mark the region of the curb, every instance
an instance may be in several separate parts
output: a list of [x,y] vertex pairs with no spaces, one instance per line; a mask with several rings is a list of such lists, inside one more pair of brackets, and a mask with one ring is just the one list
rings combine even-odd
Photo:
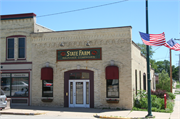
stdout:
[[147,118],[142,118],[132,117],[134,118],[126,117],[113,117],[103,116],[93,115],[94,117],[102,119],[149,119]]
[[0,116],[1,114],[5,114],[18,115],[40,115],[45,113],[24,113],[12,112],[0,112]]

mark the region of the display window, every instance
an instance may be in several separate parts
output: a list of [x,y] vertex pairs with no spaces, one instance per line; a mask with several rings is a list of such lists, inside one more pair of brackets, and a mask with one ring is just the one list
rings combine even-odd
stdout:
[[1,88],[4,92],[7,95],[5,96],[18,97],[28,97],[29,95],[29,77],[28,73],[14,73],[10,74],[2,74],[1,77],[2,77],[1,82]]

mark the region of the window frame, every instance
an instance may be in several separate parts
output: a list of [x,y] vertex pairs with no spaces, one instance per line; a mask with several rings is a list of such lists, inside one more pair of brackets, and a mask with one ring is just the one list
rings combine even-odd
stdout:
[[[119,91],[120,93],[119,88],[119,79],[106,79],[106,98],[119,98]],[[118,80],[118,96],[116,97],[108,97],[108,89],[107,85],[108,87],[107,81],[110,80]]]
[[[22,35],[12,35],[14,36],[10,36],[6,37],[6,60],[9,61],[14,61],[16,57],[15,58],[15,53],[16,47],[17,49],[17,60],[26,60],[26,53],[27,55],[26,50],[26,46],[27,48],[26,41],[26,36]],[[8,39],[11,39],[9,38],[14,38],[14,58],[8,58]],[[24,53],[25,51],[24,56],[24,58],[19,58],[19,38],[24,38],[25,39],[25,43],[24,46],[25,44],[24,48]],[[16,37],[18,39],[17,43],[17,47],[15,45],[15,41]]]

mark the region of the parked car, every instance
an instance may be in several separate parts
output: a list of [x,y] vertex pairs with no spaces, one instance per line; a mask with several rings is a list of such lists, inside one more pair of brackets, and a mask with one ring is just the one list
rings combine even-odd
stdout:
[[[24,88],[28,87],[28,84],[22,81],[14,81],[12,84],[12,90],[20,90]],[[1,86],[4,91],[9,91],[10,89],[10,85],[8,84],[9,85],[5,85]]]
[[7,98],[4,92],[1,90],[0,95],[0,108],[4,109],[7,105]]

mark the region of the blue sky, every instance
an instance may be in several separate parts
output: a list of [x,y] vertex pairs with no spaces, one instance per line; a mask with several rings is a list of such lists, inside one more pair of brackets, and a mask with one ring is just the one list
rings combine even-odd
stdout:
[[[56,31],[71,30],[85,29],[98,28],[114,27],[127,26],[132,26],[132,40],[136,43],[142,43],[139,33],[139,31],[146,32],[145,6],[145,0],[125,0],[127,1],[121,0],[0,0],[0,14],[3,15],[9,14],[30,13],[34,12],[37,16],[37,23],[41,25]],[[180,39],[180,0],[149,0],[149,34],[158,34],[164,32],[167,41],[172,38]],[[155,52],[152,58],[158,61],[169,60],[169,49],[163,46],[159,47],[154,46],[153,49]],[[110,5],[82,11],[71,12],[71,13],[52,15],[53,16],[40,17],[43,15],[58,13],[73,10],[89,7],[110,3],[119,1],[124,1],[117,4]],[[178,58],[179,51],[172,51],[172,64],[178,66],[179,56]],[[179,43],[180,41],[175,41]]]

